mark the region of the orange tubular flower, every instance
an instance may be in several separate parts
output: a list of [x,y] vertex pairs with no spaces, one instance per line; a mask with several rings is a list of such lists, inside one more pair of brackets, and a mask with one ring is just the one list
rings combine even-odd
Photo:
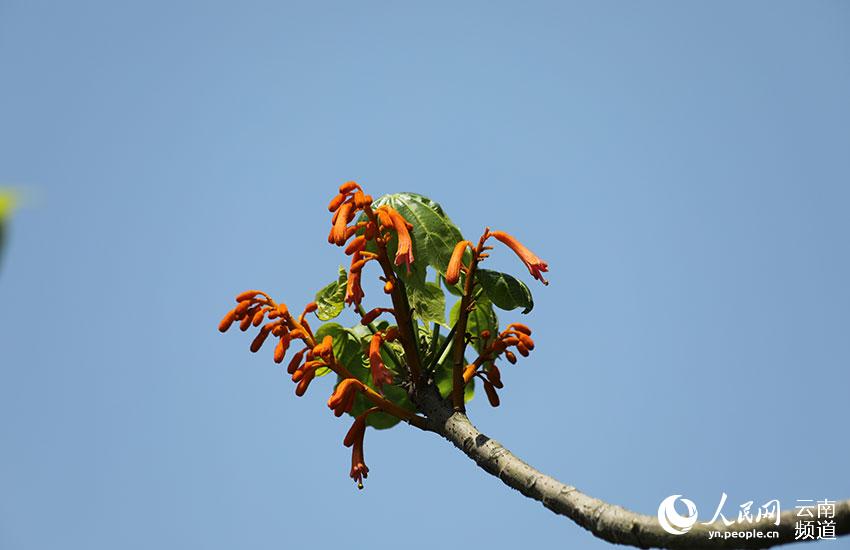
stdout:
[[329,237],[329,241],[341,246],[345,244],[346,238],[347,225],[350,220],[349,217],[353,211],[354,206],[352,202],[346,202],[341,205],[335,214],[335,220]]
[[259,294],[263,294],[260,290],[249,290],[244,292],[243,292],[236,296],[236,302],[251,301]]
[[366,426],[365,421],[369,411],[357,417],[352,425],[345,438],[344,443],[345,447],[352,447],[352,465],[350,473],[350,477],[357,483],[358,489],[362,489],[363,485],[362,480],[368,477],[369,470],[364,461],[363,444]]
[[332,350],[333,338],[331,335],[326,335],[321,343],[313,347],[313,352],[314,356],[321,357],[327,361],[331,361],[333,352]]
[[522,356],[527,357],[529,356],[529,350],[522,341],[519,341],[516,345],[517,349],[520,353]]
[[361,190],[361,187],[354,181],[347,181],[339,187],[339,194],[344,195],[348,194],[356,190]]
[[508,325],[507,330],[514,330],[522,333],[528,336],[530,336],[532,333],[531,329],[527,325],[520,323],[512,323]]
[[363,209],[372,204],[373,200],[372,195],[363,194],[362,190],[355,193],[354,198],[355,206],[359,209]]
[[363,251],[366,245],[366,237],[362,235],[357,237],[349,243],[345,250],[345,255],[351,255],[357,252]]
[[288,349],[290,342],[290,333],[286,333],[281,335],[277,344],[274,351],[274,362],[278,364],[282,362]]
[[218,328],[220,332],[225,333],[231,326],[236,318],[236,313],[234,308],[227,313],[221,321]]
[[338,194],[331,200],[328,206],[329,212],[335,212],[341,205],[346,199],[346,195]]
[[360,304],[360,303],[365,295],[362,289],[360,282],[361,275],[360,271],[350,272],[348,277],[346,290],[345,303],[349,305],[354,304]]
[[548,281],[544,279],[540,272],[548,272],[548,264],[534,254],[512,236],[502,231],[491,231],[490,236],[494,237],[513,250],[526,266],[533,277],[541,281],[544,285],[548,285]]
[[391,373],[384,365],[380,352],[380,347],[383,340],[383,336],[380,332],[373,335],[370,343],[369,352],[369,358],[371,369],[372,378],[376,388],[381,391],[384,383],[393,383],[393,378]]
[[[295,354],[288,365],[287,369],[287,373],[291,375],[298,369],[304,356],[305,352],[309,350],[309,348],[305,348]],[[283,358],[281,356],[281,361]]]
[[392,208],[388,213],[391,219],[394,228],[398,236],[398,245],[395,260],[395,265],[400,265],[405,262],[407,268],[407,272],[410,273],[410,265],[414,260],[411,237],[408,231],[408,222],[402,215]]
[[309,385],[315,377],[317,368],[325,364],[321,361],[311,361],[304,364],[293,373],[292,378],[293,382],[297,382],[295,394],[299,397],[303,396],[308,388]]
[[378,208],[376,212],[380,225],[384,228],[390,228],[394,227],[393,221],[389,213],[389,207],[384,205]]
[[454,249],[447,268],[445,279],[447,284],[453,285],[458,282],[462,263],[463,255],[467,246],[472,246],[472,243],[466,240],[458,242]]
[[499,389],[503,388],[503,384],[501,381],[501,377],[500,372],[498,368],[495,364],[491,364],[487,372],[487,379],[494,387]]
[[347,378],[338,384],[334,392],[329,399],[327,403],[329,408],[333,410],[336,417],[340,417],[344,413],[350,411],[353,405],[357,394],[363,390],[364,386],[359,380],[352,378]]

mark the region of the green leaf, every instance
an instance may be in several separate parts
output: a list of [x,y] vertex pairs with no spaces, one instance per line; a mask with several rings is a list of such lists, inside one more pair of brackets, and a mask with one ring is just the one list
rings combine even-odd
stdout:
[[459,280],[455,285],[449,285],[441,274],[438,279],[441,284],[447,289],[449,293],[455,296],[462,297],[465,279],[465,273],[461,272]]
[[[463,239],[460,231],[445,213],[439,204],[421,195],[413,193],[398,193],[380,197],[373,204],[374,208],[386,204],[397,210],[413,227],[411,234],[414,250],[414,265],[418,270],[417,262],[419,262],[424,281],[424,267],[429,265],[444,275],[455,245]],[[395,247],[391,244],[389,251],[394,255]]]
[[338,279],[324,287],[317,293],[315,298],[318,308],[316,313],[318,318],[323,321],[327,321],[336,317],[341,313],[345,305],[344,300],[346,292],[347,280],[347,271],[340,265]]
[[530,312],[534,305],[531,292],[525,284],[512,276],[504,273],[482,269],[478,269],[476,275],[477,279],[490,301],[498,307],[505,310],[512,310],[518,308],[523,308],[522,314]]
[[414,316],[426,324],[433,322],[445,326],[445,296],[443,291],[437,284],[428,282],[421,286],[407,285],[407,291],[410,303],[414,311]]
[[[484,296],[480,296],[475,302],[475,306],[469,315],[467,323],[467,333],[473,336],[473,346],[480,354],[483,350],[483,342],[477,336],[482,332],[486,330],[490,331],[491,339],[498,333],[498,318],[489,300]],[[450,324],[453,325],[457,322],[461,301],[457,300],[450,313]]]

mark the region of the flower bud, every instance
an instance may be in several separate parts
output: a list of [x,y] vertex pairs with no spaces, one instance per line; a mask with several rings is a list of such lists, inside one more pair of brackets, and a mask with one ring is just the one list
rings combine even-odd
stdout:
[[227,313],[221,321],[218,327],[219,331],[223,333],[227,331],[233,323],[235,319],[235,309],[232,309]]
[[291,375],[297,370],[300,365],[306,350],[305,348],[295,354],[288,365],[287,369],[287,373]]
[[463,255],[467,247],[473,244],[464,240],[457,243],[454,248],[446,272],[445,279],[447,284],[452,285],[456,284],[459,279],[460,272],[462,265]]
[[356,189],[362,189],[355,181],[347,181],[339,187],[339,193],[342,195],[348,194]]
[[487,371],[487,377],[489,381],[494,387],[499,389],[504,388],[501,379],[500,372],[498,368],[495,364],[491,364]]
[[484,380],[484,387],[489,403],[494,407],[498,407],[500,403],[500,400],[495,388],[490,382]]
[[239,302],[248,301],[252,301],[257,295],[262,293],[258,290],[248,290],[243,292],[236,296],[236,301]]

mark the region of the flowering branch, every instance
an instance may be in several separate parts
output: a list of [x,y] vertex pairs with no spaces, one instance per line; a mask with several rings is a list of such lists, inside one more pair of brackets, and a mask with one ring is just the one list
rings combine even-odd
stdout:
[[[489,473],[558,514],[565,515],[603,540],[640,547],[687,548],[759,548],[795,541],[794,511],[782,513],[779,522],[695,525],[684,535],[673,535],[663,530],[655,517],[641,515],[594,498],[541,473],[474,428],[464,412],[464,395],[474,379],[479,378],[490,405],[498,407],[504,385],[498,359],[514,364],[520,355],[527,357],[535,346],[529,326],[513,322],[500,331],[493,307],[530,311],[534,304],[527,286],[506,274],[478,268],[488,256],[490,237],[509,247],[525,265],[531,276],[546,285],[547,264],[507,232],[485,230],[476,246],[465,240],[436,203],[415,194],[399,194],[375,201],[354,182],[346,182],[327,207],[333,213],[328,241],[342,248],[351,259],[349,267],[297,316],[264,292],[252,289],[236,296],[237,305],[224,316],[218,328],[223,333],[236,323],[243,332],[252,327],[259,329],[249,348],[257,353],[269,338],[277,339],[272,359],[280,365],[292,345],[302,348],[294,353],[286,370],[302,397],[314,379],[332,371],[338,380],[327,404],[337,418],[346,413],[355,418],[342,443],[352,451],[350,476],[360,489],[369,473],[364,457],[365,427],[386,428],[399,421],[443,436]],[[462,295],[453,312],[457,321],[442,341],[437,321],[430,335],[424,330],[420,347],[420,325],[444,318],[445,298],[438,285],[424,282],[426,268],[417,263],[415,273],[411,269],[412,262],[421,262],[443,274],[449,288],[458,284],[464,274]],[[371,262],[377,262],[392,307],[363,308],[362,270]],[[322,322],[337,316],[345,305],[352,306],[360,316],[360,324],[347,330],[335,323],[327,323],[313,330],[306,316],[314,313]],[[835,504],[835,535],[850,533],[850,500]],[[478,357],[468,365],[463,364],[468,343],[478,351]],[[779,537],[742,536],[747,533],[777,532]],[[392,317],[395,323],[376,320],[383,315]],[[450,347],[453,354],[450,362],[443,360]],[[398,341],[403,351],[389,345]],[[394,362],[392,370],[383,361]],[[709,530],[721,535],[709,537]]]

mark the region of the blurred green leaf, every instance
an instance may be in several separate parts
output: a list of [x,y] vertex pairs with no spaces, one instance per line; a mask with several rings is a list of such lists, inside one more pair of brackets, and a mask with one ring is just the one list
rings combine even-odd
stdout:
[[410,304],[414,311],[414,316],[426,324],[431,323],[436,323],[445,326],[445,295],[442,289],[437,284],[428,282],[420,286],[408,285],[407,291]]

